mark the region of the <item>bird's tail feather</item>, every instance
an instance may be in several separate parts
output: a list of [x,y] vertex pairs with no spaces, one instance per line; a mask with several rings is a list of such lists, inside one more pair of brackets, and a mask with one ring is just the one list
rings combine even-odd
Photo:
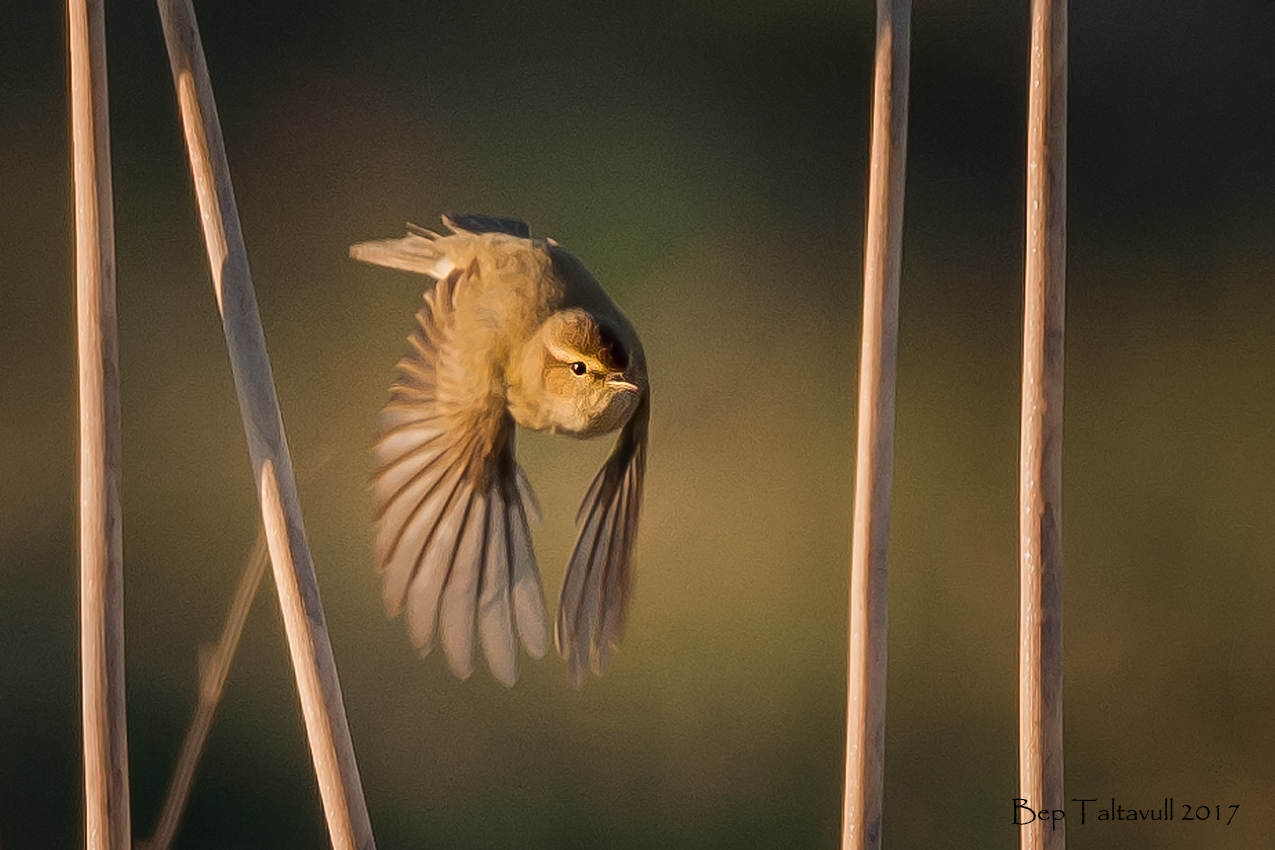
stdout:
[[419,274],[424,274],[439,280],[444,279],[456,266],[436,244],[438,235],[426,230],[408,225],[412,232],[402,238],[361,242],[350,246],[349,253],[353,259],[368,263]]

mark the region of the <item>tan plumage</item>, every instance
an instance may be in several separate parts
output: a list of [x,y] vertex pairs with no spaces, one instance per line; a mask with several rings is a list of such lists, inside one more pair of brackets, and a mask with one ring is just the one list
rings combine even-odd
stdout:
[[451,215],[442,218],[453,234],[445,236],[411,226],[404,238],[355,244],[349,252],[357,260],[433,276],[439,283],[427,293],[379,424],[372,489],[376,515],[376,551],[387,609],[393,615],[406,608],[409,634],[424,654],[432,650],[438,635],[452,670],[463,679],[472,673],[475,624],[492,675],[509,686],[517,679],[517,639],[537,658],[547,648],[543,592],[528,527],[528,515],[538,514],[530,486],[514,455],[515,426],[585,438],[623,428],[615,448],[590,486],[578,514],[580,529],[565,577],[554,637],[573,681],[579,683],[586,665],[601,673],[622,633],[630,588],[645,466],[649,410],[649,387],[643,350],[635,330],[580,261],[551,240],[531,238],[527,224],[514,219]]

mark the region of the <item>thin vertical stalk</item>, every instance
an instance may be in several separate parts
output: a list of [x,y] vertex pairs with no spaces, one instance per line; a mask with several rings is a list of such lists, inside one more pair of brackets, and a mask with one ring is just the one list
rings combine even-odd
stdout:
[[91,850],[130,850],[131,832],[125,707],[120,478],[121,461],[112,183],[111,179],[103,0],[68,0],[76,250],[77,333],[80,435],[81,674],[87,846]]
[[865,248],[863,317],[858,412],[858,435],[850,585],[846,762],[842,848],[861,850],[880,847],[882,823],[887,613],[887,551],[892,478],[899,290],[906,152],[911,0],[878,0],[869,190]]
[[161,810],[154,836],[145,846],[145,850],[170,850],[187,803],[198,764],[203,753],[252,604],[269,562],[264,528],[259,533],[238,585],[218,645],[201,665],[198,700],[195,716],[184,740],[178,761]]
[[375,846],[303,521],[293,472],[258,311],[211,84],[190,0],[158,0],[198,202],[209,260],[260,501],[264,526],[310,748],[332,844],[339,850],[368,850]]
[[[1028,125],[1025,286],[1020,467],[1020,487],[1019,794],[1034,808],[1063,809],[1061,464],[1066,230],[1067,0],[1033,0]],[[1054,850],[1065,846],[1065,822],[1036,820],[1021,829],[1021,846],[1030,850]]]

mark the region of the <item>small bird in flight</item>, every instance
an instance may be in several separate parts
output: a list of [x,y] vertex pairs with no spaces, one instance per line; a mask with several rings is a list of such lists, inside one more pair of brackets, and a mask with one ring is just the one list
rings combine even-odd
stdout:
[[527,521],[539,513],[530,485],[515,457],[515,426],[586,439],[622,428],[617,444],[588,489],[576,519],[581,526],[563,583],[554,637],[574,683],[580,684],[586,665],[600,675],[622,634],[631,587],[647,449],[650,395],[643,347],[633,327],[582,263],[551,239],[531,238],[528,224],[516,219],[451,214],[441,217],[451,234],[445,236],[411,225],[403,238],[357,243],[349,249],[353,259],[430,276],[439,282],[427,293],[380,419],[372,491],[376,521],[375,548],[390,616],[406,609],[409,634],[423,655],[431,651],[438,635],[451,668],[462,679],[472,674],[475,624],[488,665],[497,680],[511,686],[518,676],[516,634],[530,655],[541,657],[546,650],[546,616],[541,583]]

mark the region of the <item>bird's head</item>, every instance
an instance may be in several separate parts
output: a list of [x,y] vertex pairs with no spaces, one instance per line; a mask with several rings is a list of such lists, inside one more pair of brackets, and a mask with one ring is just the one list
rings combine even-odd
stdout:
[[636,338],[626,344],[624,330],[610,326],[584,310],[569,309],[556,312],[543,324],[529,353],[539,368],[542,394],[541,408],[553,430],[582,437],[605,433],[623,426],[632,415],[646,389],[644,365]]

